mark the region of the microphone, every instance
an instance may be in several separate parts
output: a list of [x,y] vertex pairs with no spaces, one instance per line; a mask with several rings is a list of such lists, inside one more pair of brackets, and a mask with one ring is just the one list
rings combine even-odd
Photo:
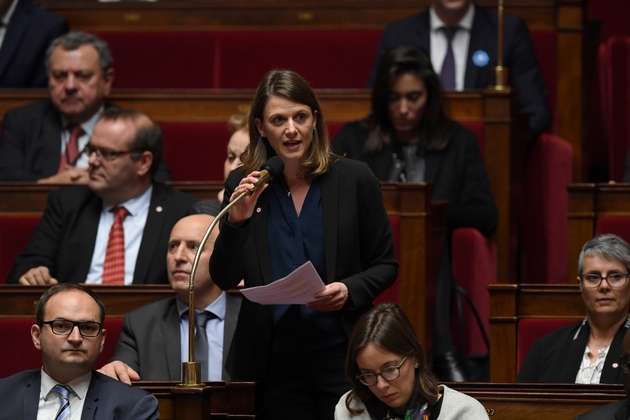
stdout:
[[284,168],[284,163],[279,156],[273,156],[264,163],[261,168],[259,178],[251,192],[244,191],[224,208],[215,218],[207,229],[198,247],[193,263],[189,279],[189,362],[182,362],[182,383],[177,386],[182,387],[199,387],[204,385],[201,381],[201,363],[194,361],[194,331],[195,305],[194,278],[199,262],[202,251],[209,238],[212,231],[221,218],[228,213],[229,209],[244,198],[245,196],[250,195],[255,191],[283,172]]
[[261,167],[260,172],[259,179],[254,186],[253,190],[250,191],[250,195],[255,191],[273,179],[280,174],[281,174],[284,169],[284,163],[281,158],[277,156],[273,156],[264,163]]

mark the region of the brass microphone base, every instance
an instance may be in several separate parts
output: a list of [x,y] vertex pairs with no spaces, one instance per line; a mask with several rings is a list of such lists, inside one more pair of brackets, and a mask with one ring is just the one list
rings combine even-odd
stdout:
[[205,386],[201,381],[201,363],[197,362],[182,362],[182,377],[183,379],[182,383],[177,385],[179,387],[201,387]]
[[490,86],[491,89],[500,90],[506,90],[510,88],[507,84],[508,74],[508,69],[502,66],[495,66],[493,73],[493,85]]

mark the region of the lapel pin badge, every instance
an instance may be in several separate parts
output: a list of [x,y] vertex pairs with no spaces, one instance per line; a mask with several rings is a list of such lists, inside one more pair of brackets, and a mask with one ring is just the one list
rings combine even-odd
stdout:
[[261,213],[261,210],[263,210],[259,207],[257,207],[256,210],[257,213]]
[[161,206],[157,206],[156,209],[157,212],[160,213],[163,211],[163,207]]
[[478,50],[474,52],[472,56],[472,60],[475,65],[479,67],[485,67],[489,62],[489,58],[488,53],[482,50]]

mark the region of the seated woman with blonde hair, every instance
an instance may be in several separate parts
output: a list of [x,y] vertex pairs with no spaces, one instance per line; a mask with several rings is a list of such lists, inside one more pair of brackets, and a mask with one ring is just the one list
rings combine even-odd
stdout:
[[335,409],[335,419],[342,420],[396,419],[413,420],[440,420],[465,418],[470,420],[488,419],[485,408],[473,398],[438,383],[426,364],[425,356],[414,329],[406,315],[396,304],[388,303],[372,309],[361,317],[354,328],[349,344],[346,362],[346,375],[353,385],[352,390],[343,395]]

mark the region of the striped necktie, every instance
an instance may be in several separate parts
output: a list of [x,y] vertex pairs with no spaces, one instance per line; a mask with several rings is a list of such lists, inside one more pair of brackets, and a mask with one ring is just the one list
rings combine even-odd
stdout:
[[55,417],[55,420],[65,420],[70,418],[71,409],[69,399],[69,395],[72,389],[69,385],[62,385],[58,384],[53,387],[52,391],[58,394],[60,398],[60,407]]

